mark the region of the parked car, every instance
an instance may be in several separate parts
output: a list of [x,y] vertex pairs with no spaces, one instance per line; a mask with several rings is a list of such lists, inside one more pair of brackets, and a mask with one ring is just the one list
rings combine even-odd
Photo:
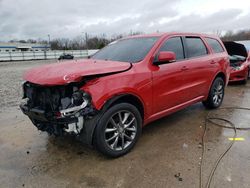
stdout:
[[58,59],[58,60],[67,59],[74,59],[74,56],[70,54],[65,54],[65,53],[61,55],[60,56]]
[[20,106],[24,114],[28,116],[37,128],[50,134],[60,135],[69,134],[74,135],[81,141],[90,145],[94,145],[96,149],[107,156],[116,157],[126,154],[133,148],[141,133],[142,127],[155,120],[170,114],[198,102],[202,102],[208,108],[217,108],[221,105],[224,95],[224,88],[228,83],[230,71],[228,55],[224,46],[218,37],[209,35],[177,33],[142,35],[121,39],[110,44],[98,52],[89,59],[80,60],[75,63],[52,64],[32,69],[25,73],[24,78],[25,82],[23,86],[24,94],[24,101]]
[[229,41],[228,42],[224,42],[224,44],[226,48],[230,58],[230,62],[231,70],[229,82],[237,82],[242,81],[243,83],[247,83],[247,81],[250,75],[250,55],[248,51],[244,45],[237,42]]

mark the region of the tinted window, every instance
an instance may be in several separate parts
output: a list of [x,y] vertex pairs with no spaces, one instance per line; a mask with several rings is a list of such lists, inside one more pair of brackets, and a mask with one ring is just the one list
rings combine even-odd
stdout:
[[93,59],[109,60],[113,61],[132,62],[130,63],[142,61],[155,43],[157,41],[158,37],[144,37],[142,38],[133,38],[116,41],[110,44],[106,47],[101,50],[91,57]]
[[171,38],[169,39],[161,46],[160,51],[170,51],[175,53],[176,55],[176,60],[180,60],[184,59],[184,54],[182,42],[180,37],[174,37],[176,38]]
[[202,56],[207,54],[207,51],[206,47],[201,39],[197,37],[186,37],[186,41],[188,56],[190,58],[195,57]]
[[219,53],[224,51],[224,50],[219,42],[215,39],[210,38],[206,38],[207,42],[211,47],[215,53]]

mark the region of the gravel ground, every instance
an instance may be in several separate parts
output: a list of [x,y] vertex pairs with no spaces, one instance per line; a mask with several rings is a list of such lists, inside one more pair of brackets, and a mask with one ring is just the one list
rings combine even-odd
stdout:
[[2,99],[0,102],[1,110],[0,108],[0,113],[14,107],[14,108],[18,106],[22,97],[22,90],[21,85],[23,81],[22,76],[25,71],[26,70],[30,68],[44,64],[55,62],[55,60],[48,60],[46,61],[42,60],[40,61],[29,61],[21,62],[23,61],[13,62],[0,62],[0,81],[1,79],[0,86],[0,98]]

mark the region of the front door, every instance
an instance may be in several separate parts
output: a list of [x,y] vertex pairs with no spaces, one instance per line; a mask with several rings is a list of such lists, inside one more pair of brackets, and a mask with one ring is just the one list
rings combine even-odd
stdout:
[[156,61],[159,52],[164,51],[173,51],[176,55],[176,62],[169,63],[160,65],[153,71],[153,102],[154,106],[153,113],[157,113],[175,106],[184,102],[186,100],[183,98],[184,94],[183,75],[185,72],[185,58],[183,44],[181,37],[172,37],[174,38],[167,39],[162,45],[156,56]]

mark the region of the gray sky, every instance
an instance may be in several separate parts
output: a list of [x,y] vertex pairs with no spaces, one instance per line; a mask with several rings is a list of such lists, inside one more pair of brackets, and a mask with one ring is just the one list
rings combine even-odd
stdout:
[[0,40],[4,41],[14,39],[42,38],[47,39],[47,35],[50,34],[52,39],[60,37],[68,37],[72,38],[83,34],[81,32],[87,32],[92,35],[99,35],[106,34],[106,36],[111,36],[115,34],[128,33],[131,31],[141,31],[147,33],[155,32],[158,30],[161,32],[173,31],[206,32],[211,33],[211,32],[231,30],[250,29],[250,0],[239,0],[230,2],[229,0],[170,0],[144,0],[142,1],[130,0],[40,0],[0,0]]

